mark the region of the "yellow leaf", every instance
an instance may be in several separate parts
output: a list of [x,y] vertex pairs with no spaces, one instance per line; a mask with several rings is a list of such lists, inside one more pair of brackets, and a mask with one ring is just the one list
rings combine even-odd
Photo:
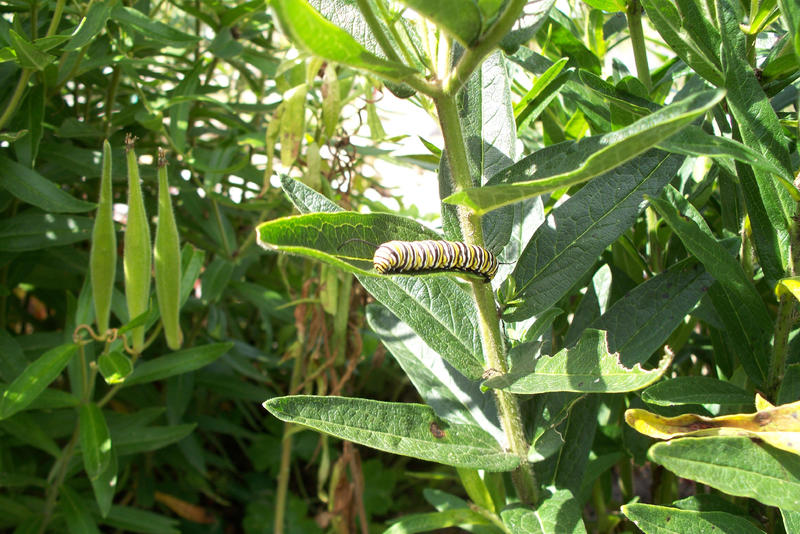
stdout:
[[759,410],[750,414],[738,414],[715,417],[707,417],[695,414],[685,414],[674,417],[665,417],[640,409],[628,409],[625,414],[626,422],[638,432],[657,439],[671,439],[676,437],[695,436],[745,436],[759,439],[777,448],[800,455],[800,401],[773,407],[765,398],[756,395],[756,404]]
[[779,280],[775,288],[776,296],[780,297],[788,293],[792,294],[800,302],[800,277],[791,277]]

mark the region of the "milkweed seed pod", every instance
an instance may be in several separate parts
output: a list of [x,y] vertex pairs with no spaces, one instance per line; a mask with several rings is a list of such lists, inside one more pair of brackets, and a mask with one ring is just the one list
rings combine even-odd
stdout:
[[159,149],[158,170],[159,191],[158,196],[158,218],[154,250],[156,291],[161,319],[165,336],[170,349],[177,350],[182,345],[182,335],[179,318],[180,307],[181,261],[178,232],[169,192],[165,155],[163,149]]
[[108,330],[112,296],[117,264],[116,238],[112,210],[113,197],[112,192],[112,156],[110,144],[106,139],[103,145],[102,171],[98,206],[93,229],[90,257],[90,274],[96,321],[99,335],[103,335]]

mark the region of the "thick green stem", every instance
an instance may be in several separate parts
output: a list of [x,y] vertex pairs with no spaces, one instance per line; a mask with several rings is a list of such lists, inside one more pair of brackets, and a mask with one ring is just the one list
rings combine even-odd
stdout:
[[[519,497],[524,503],[535,505],[538,500],[538,491],[532,467],[527,460],[528,444],[525,438],[520,408],[517,396],[500,390],[495,390],[496,403],[500,420],[511,450],[520,457],[520,467],[511,475]],[[472,186],[466,150],[456,103],[455,96],[442,96],[434,100],[437,109],[447,155],[456,192]],[[478,310],[481,340],[487,368],[503,373],[507,372],[504,343],[500,331],[495,300],[490,285],[482,281],[473,280],[471,284],[473,296]],[[459,221],[465,243],[483,245],[481,220],[479,216],[465,209],[459,209]]]
[[652,88],[652,83],[646,53],[646,49],[645,40],[642,23],[642,14],[643,10],[639,0],[628,0],[626,12],[628,22],[629,32],[632,44],[637,71],[637,75],[639,79],[649,92]]
[[528,0],[511,0],[489,29],[482,35],[477,43],[473,43],[462,56],[455,68],[443,83],[442,87],[447,95],[454,96],[487,55],[492,52],[500,41],[511,29]]

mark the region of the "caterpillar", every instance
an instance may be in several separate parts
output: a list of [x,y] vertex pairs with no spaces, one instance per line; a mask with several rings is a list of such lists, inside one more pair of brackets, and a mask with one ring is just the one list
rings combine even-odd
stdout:
[[498,262],[495,256],[483,247],[457,242],[438,240],[425,240],[423,241],[389,241],[378,246],[373,256],[373,266],[377,272],[383,274],[425,271],[459,271],[481,275],[489,283],[497,272]]

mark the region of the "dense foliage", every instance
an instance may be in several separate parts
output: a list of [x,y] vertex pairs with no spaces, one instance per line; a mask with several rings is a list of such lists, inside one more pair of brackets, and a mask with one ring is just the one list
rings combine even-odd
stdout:
[[[800,360],[796,338],[798,227],[796,79],[800,73],[800,8],[790,1],[586,0],[563,12],[552,1],[274,0],[238,4],[51,0],[0,5],[0,435],[0,528],[24,532],[420,532],[450,527],[479,532],[800,532],[800,449],[796,443]],[[495,278],[453,272],[380,274],[373,267],[374,246],[390,240],[445,239],[483,246],[501,261]],[[413,207],[393,214],[364,193],[389,194],[365,167],[380,157],[437,170],[442,204],[440,225],[422,225]],[[417,134],[413,126],[382,125],[375,102],[390,92],[431,114],[441,126],[442,147],[423,139],[429,153],[397,158],[388,143]],[[631,45],[633,66],[621,61],[614,48]]]

